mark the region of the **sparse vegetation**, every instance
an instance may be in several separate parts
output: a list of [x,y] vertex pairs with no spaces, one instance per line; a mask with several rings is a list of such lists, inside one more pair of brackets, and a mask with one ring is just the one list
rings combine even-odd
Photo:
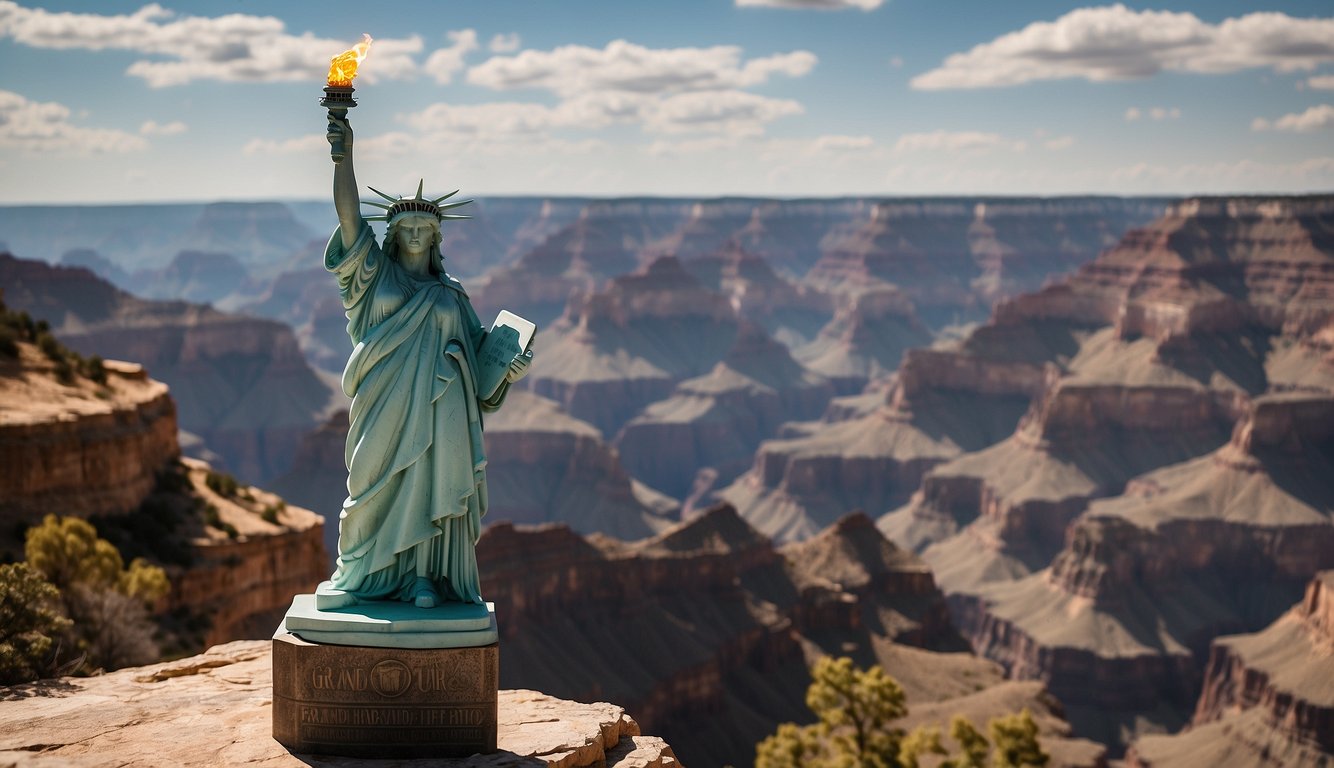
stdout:
[[[167,594],[170,586],[165,570],[137,557],[126,566],[120,552],[110,542],[99,537],[93,525],[82,519],[48,515],[41,524],[28,529],[25,538],[25,567],[37,574],[51,587],[64,610],[69,625],[60,632],[64,649],[48,664],[67,664],[68,671],[88,672],[150,662],[159,656],[153,637],[155,626],[149,615],[149,607]],[[74,658],[67,661],[60,657],[68,654]]]
[[260,512],[260,516],[265,522],[276,525],[278,524],[279,515],[287,508],[285,502],[280,500],[277,504],[272,505],[268,505]]
[[850,658],[833,659],[825,656],[816,663],[805,702],[819,721],[805,726],[787,723],[780,725],[776,733],[757,744],[756,768],[918,768],[925,757],[942,768],[1012,768],[1045,766],[1049,760],[1037,741],[1037,727],[1029,710],[993,719],[989,724],[990,741],[962,716],[953,717],[949,731],[960,752],[953,754],[945,748],[939,728],[918,727],[908,734],[891,724],[907,714],[906,697],[898,683],[877,665],[865,670],[854,667]]
[[208,488],[223,497],[232,498],[237,496],[240,489],[240,484],[232,475],[211,470],[207,472],[205,483]]
[[26,312],[11,311],[0,299],[0,355],[16,359],[19,354],[18,341],[33,343],[52,362],[58,379],[64,384],[73,384],[77,374],[104,387],[107,382],[107,374],[103,359],[96,355],[86,358],[61,344],[50,331],[49,323],[44,320],[35,320]]
[[71,622],[60,613],[60,592],[38,572],[24,563],[0,565],[0,685],[8,685],[42,677],[52,672],[57,654],[57,639],[70,628]]
[[205,503],[203,507],[204,518],[207,525],[221,531],[227,534],[229,538],[234,539],[238,537],[239,533],[235,527],[231,524],[221,520],[220,512],[216,506],[210,503]]

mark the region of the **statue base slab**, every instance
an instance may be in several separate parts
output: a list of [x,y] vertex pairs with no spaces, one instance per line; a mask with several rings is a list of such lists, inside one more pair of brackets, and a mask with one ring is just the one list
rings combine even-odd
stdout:
[[479,647],[431,648],[397,648],[332,645],[309,642],[281,628],[273,637],[273,737],[292,752],[370,758],[461,757],[496,751],[498,712],[498,643]]
[[412,604],[399,601],[360,601],[334,588],[327,581],[320,584],[315,593],[295,596],[280,629],[315,643],[351,646],[416,649],[464,648],[490,645],[499,642],[493,602],[484,605],[453,602],[444,602],[432,608],[419,608]]

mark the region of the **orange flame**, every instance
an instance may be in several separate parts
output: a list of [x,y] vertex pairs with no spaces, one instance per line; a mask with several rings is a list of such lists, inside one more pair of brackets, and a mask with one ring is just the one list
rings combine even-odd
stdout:
[[367,54],[370,46],[373,41],[369,34],[363,33],[363,41],[357,44],[352,48],[332,58],[327,80],[328,86],[350,86],[357,73],[358,67]]

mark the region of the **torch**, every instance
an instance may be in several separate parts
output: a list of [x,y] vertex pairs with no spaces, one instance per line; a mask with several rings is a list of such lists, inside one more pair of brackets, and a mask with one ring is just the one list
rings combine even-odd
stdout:
[[[320,101],[321,106],[327,107],[329,117],[345,121],[348,110],[358,104],[353,97],[354,88],[352,82],[356,75],[360,63],[365,57],[373,39],[367,34],[363,34],[363,40],[352,48],[332,58],[323,97]],[[331,146],[331,157],[335,164],[340,163],[346,157],[346,149],[341,138]]]

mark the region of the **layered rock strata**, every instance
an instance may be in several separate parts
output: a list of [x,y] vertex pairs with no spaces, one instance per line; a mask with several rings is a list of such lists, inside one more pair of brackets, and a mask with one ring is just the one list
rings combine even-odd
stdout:
[[762,443],[750,470],[719,493],[760,530],[783,541],[802,539],[851,509],[861,509],[876,514],[906,503],[929,469],[969,451],[984,448],[1011,432],[1043,382],[1042,370],[1029,364],[997,362],[932,350],[909,350],[891,387],[879,396],[880,404],[866,412],[866,403],[850,404],[851,412],[831,411],[825,421],[791,430],[794,434]]
[[615,278],[607,288],[570,305],[557,330],[557,341],[540,346],[542,361],[529,378],[534,391],[559,402],[572,415],[593,424],[609,437],[646,404],[665,398],[679,381],[708,372],[734,345],[740,323],[726,298],[698,283],[674,257],[661,257],[639,272]]
[[681,382],[669,398],[649,405],[623,427],[614,441],[625,467],[634,475],[654,487],[681,499],[706,493],[710,487],[728,484],[748,467],[761,440],[774,436],[786,421],[816,418],[834,393],[833,387],[824,377],[807,370],[791,358],[788,350],[755,326],[743,323],[733,346],[708,374]]
[[141,366],[110,361],[105,385],[79,376],[63,383],[52,370],[52,362],[28,343],[20,343],[18,359],[0,358],[0,457],[5,461],[4,492],[0,497],[0,552],[20,558],[24,530],[49,513],[89,519],[126,559],[143,556],[166,567],[172,590],[157,607],[159,612],[185,612],[204,619],[203,643],[268,636],[295,593],[312,589],[328,572],[318,516],[259,489],[241,485],[226,491],[226,481],[203,462],[179,458],[173,404],[166,386],[149,378]]
[[284,470],[303,434],[316,424],[332,398],[331,388],[308,366],[290,329],[280,323],[224,313],[200,305],[140,300],[115,288],[83,269],[53,267],[0,254],[0,282],[4,282],[8,306],[48,320],[61,340],[79,352],[142,363],[170,387],[178,408],[179,427],[197,436],[224,461],[229,470],[253,482],[269,478]]
[[1113,744],[1126,733],[1108,729],[1111,722],[1155,731],[1182,726],[1203,678],[1205,653],[1212,638],[1225,633],[1256,629],[1274,620],[1278,608],[1297,597],[1311,573],[1334,566],[1334,494],[1326,480],[1334,470],[1334,400],[1329,395],[1291,394],[1259,397],[1250,416],[1238,426],[1231,443],[1204,457],[1158,470],[1131,481],[1123,495],[1094,503],[1069,529],[1066,546],[1046,569],[1015,581],[996,581],[950,597],[956,619],[979,652],[1004,663],[1014,677],[1042,679],[1066,705],[1077,728]]
[[[715,763],[752,760],[754,743],[781,721],[804,719],[803,692],[808,680],[800,638],[837,634],[837,647],[859,647],[870,653],[873,637],[930,644],[957,643],[929,574],[917,559],[885,542],[866,518],[852,519],[798,553],[781,552],[727,507],[718,507],[649,539],[627,543],[599,536],[584,539],[561,525],[527,529],[501,524],[488,527],[477,548],[485,595],[496,602],[505,656],[500,675],[503,686],[531,686],[576,699],[612,698],[622,702],[637,719],[674,742],[683,759]],[[846,584],[794,569],[796,561],[835,561],[846,551],[859,559],[845,566]],[[591,677],[583,671],[596,666],[603,674]]]
[[33,346],[20,344],[20,359],[0,359],[0,464],[7,468],[0,475],[0,519],[9,524],[31,525],[52,511],[84,517],[96,515],[122,515],[134,510],[155,485],[157,472],[178,454],[175,407],[164,384],[149,379],[141,366],[113,361],[106,362],[107,379],[104,387],[81,377],[66,384],[56,380],[52,363]]
[[1302,601],[1259,633],[1222,637],[1214,640],[1204,672],[1203,688],[1190,726],[1179,735],[1146,737],[1135,742],[1127,754],[1127,764],[1137,768],[1218,765],[1228,762],[1278,766],[1315,766],[1334,757],[1334,572],[1324,571],[1309,583]]

